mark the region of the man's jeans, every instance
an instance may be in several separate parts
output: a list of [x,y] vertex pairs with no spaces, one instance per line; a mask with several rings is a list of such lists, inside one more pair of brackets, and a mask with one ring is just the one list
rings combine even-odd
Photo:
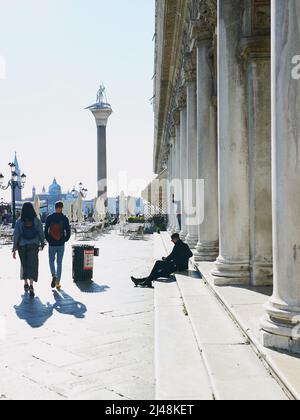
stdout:
[[[49,246],[49,262],[52,276],[57,278],[59,282],[61,280],[62,272],[62,264],[65,250],[65,246]],[[56,261],[57,268],[55,267],[55,263]]]

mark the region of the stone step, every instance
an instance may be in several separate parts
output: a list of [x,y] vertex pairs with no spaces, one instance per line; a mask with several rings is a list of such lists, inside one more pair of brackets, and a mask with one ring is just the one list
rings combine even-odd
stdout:
[[[288,400],[287,396],[278,383],[270,374],[252,348],[248,339],[225,310],[219,300],[211,293],[210,289],[200,277],[196,270],[176,275],[177,284],[191,323],[198,346],[203,358],[213,391],[214,398],[218,400]],[[159,237],[165,249],[165,255],[172,250],[169,233],[164,233]]]
[[300,359],[289,354],[266,348],[262,345],[260,338],[260,323],[264,315],[264,307],[272,293],[272,288],[268,287],[238,287],[228,286],[224,288],[214,284],[214,278],[211,273],[214,267],[214,263],[202,262],[195,263],[196,268],[202,276],[210,291],[220,303],[225,310],[247,337],[258,357],[262,360],[266,367],[292,400],[300,400],[300,381],[299,377]]
[[157,282],[155,286],[155,362],[156,384],[156,400],[214,400],[213,391],[208,376],[205,365],[198,347],[189,318],[185,315],[183,302],[180,295],[176,281],[169,283]]
[[[156,400],[213,400],[214,398],[207,371],[196,341],[191,324],[184,311],[184,304],[177,283],[173,281],[162,282],[158,281],[155,285],[155,363],[156,385]],[[162,241],[160,235],[154,234],[154,259],[160,259],[167,254]]]

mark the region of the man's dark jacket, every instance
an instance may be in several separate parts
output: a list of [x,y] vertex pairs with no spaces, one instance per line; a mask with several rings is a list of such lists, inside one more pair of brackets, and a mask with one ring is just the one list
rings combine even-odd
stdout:
[[[71,230],[68,218],[63,214],[54,213],[47,218],[45,226],[45,235],[46,239],[50,246],[64,246],[66,242],[68,242],[71,236]],[[61,240],[59,241],[54,240],[50,235],[49,232],[50,229],[53,224],[61,224],[63,234]]]
[[189,266],[189,260],[193,255],[188,245],[182,241],[178,240],[175,245],[173,251],[166,259],[166,261],[173,262],[175,263],[178,272],[179,271],[183,271],[188,270]]

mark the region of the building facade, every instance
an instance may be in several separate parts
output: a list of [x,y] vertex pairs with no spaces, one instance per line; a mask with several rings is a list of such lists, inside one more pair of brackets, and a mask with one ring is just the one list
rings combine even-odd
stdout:
[[155,88],[154,97],[155,125],[154,170],[158,175],[167,170],[169,183],[167,198],[170,231],[179,231],[181,236],[195,251],[195,262],[215,261],[213,273],[216,285],[263,286],[274,285],[274,293],[266,308],[266,315],[261,324],[261,338],[265,346],[300,354],[300,341],[295,336],[294,331],[300,320],[300,166],[299,156],[300,136],[300,31],[300,1],[294,0],[156,0]]
[[[52,183],[48,188],[48,192],[44,186],[41,193],[38,193],[35,187],[33,187],[32,192],[32,197],[26,199],[26,201],[34,202],[36,197],[38,197],[40,201],[41,205],[40,212],[43,220],[48,214],[55,212],[55,205],[58,200],[64,202],[65,208],[66,213],[70,212],[69,206],[73,206],[77,204],[79,195],[80,193],[74,189],[70,192],[64,193],[61,188],[55,177]],[[87,217],[92,217],[94,210],[94,200],[83,200],[82,207],[83,215]],[[73,215],[73,211],[71,211],[73,221],[76,222],[77,216]]]
[[45,187],[43,188],[42,193],[37,193],[35,186],[32,191],[32,197],[27,200],[34,202],[37,195],[42,204],[41,210],[41,214],[49,214],[55,212],[55,203],[58,201],[66,201],[69,194],[63,193],[61,187],[57,181],[55,177],[52,184],[49,187],[47,192]]

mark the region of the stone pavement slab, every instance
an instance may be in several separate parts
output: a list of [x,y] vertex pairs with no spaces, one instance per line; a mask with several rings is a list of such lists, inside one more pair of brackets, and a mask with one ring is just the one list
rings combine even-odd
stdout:
[[47,250],[40,254],[40,279],[36,289],[36,297],[33,301],[23,294],[23,286],[19,280],[19,262],[12,261],[10,248],[5,247],[0,250],[0,279],[2,292],[0,296],[0,324],[6,328],[0,335],[0,396],[4,399],[118,399],[153,399],[155,394],[154,359],[154,295],[152,290],[135,289],[129,279],[132,274],[144,276],[153,265],[153,247],[152,236],[140,241],[128,241],[113,232],[101,237],[96,245],[100,248],[100,257],[95,259],[94,282],[92,286],[74,284],[72,279],[71,246],[67,245],[61,292],[51,292]]

